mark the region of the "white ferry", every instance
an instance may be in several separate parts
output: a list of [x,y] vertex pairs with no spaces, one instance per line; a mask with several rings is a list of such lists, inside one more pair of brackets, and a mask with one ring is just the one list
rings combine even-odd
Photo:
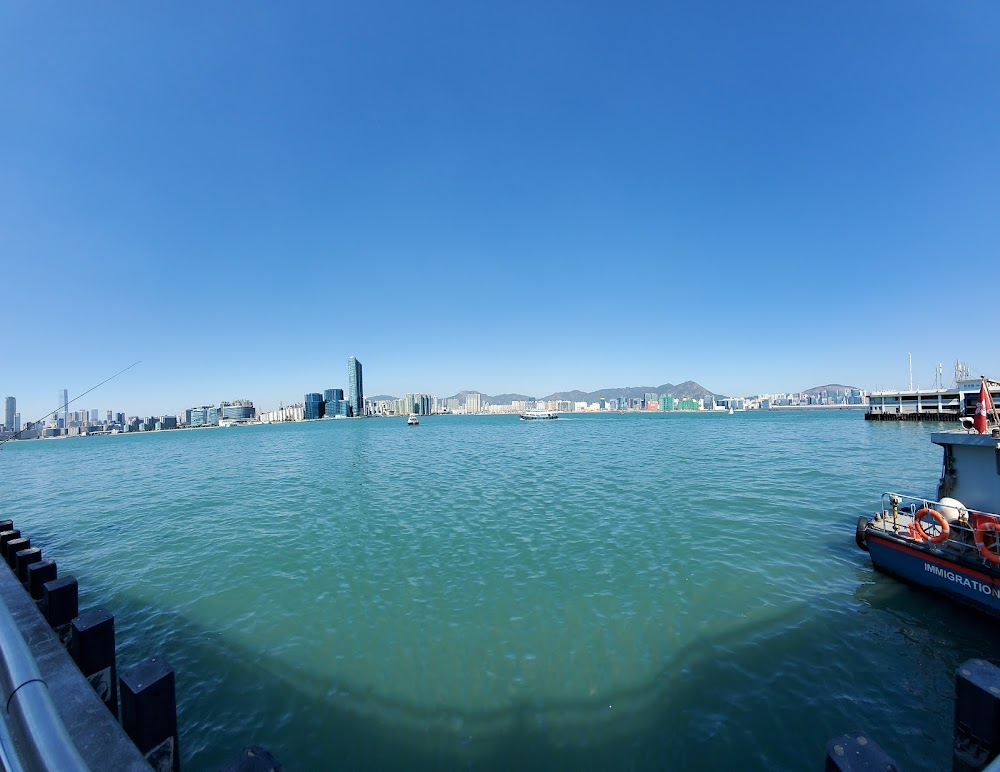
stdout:
[[415,414],[409,414],[407,421],[407,426],[415,426],[419,425],[419,417]]
[[528,410],[520,415],[521,420],[546,420],[558,418],[558,413],[555,411],[539,410]]

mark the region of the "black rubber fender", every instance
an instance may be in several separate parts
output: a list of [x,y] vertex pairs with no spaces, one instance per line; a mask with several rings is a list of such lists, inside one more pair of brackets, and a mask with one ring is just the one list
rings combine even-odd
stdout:
[[869,520],[863,515],[858,518],[856,529],[856,542],[859,548],[867,553],[868,549],[866,539],[866,530]]

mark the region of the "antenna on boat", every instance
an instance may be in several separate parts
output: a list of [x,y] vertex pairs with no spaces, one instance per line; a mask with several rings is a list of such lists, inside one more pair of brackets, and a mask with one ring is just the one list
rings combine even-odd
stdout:
[[36,421],[32,422],[28,422],[24,429],[18,431],[8,438],[0,441],[0,446],[13,439],[17,439],[20,434],[31,429],[38,424],[61,410],[63,410],[69,405],[78,400],[137,365],[141,363],[141,359],[137,361],[91,388],[81,394],[77,397],[65,403]]

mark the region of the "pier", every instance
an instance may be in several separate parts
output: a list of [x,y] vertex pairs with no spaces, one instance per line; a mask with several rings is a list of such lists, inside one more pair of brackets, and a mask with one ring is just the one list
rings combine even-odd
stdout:
[[[174,670],[161,656],[148,657],[119,673],[116,660],[114,616],[104,608],[79,610],[78,582],[74,576],[59,576],[55,560],[43,560],[41,550],[8,519],[0,521],[0,562],[6,562],[9,571],[0,566],[0,690],[4,699],[0,717],[0,768],[20,772],[77,772],[106,769],[134,772],[180,772],[180,757]],[[281,766],[265,749],[254,745],[243,749],[226,763],[225,772],[248,772],[259,769],[280,770]]]
[[959,421],[961,416],[957,412],[939,411],[927,411],[899,413],[890,413],[874,412],[870,410],[863,417],[868,421],[926,421],[955,422]]
[[[868,410],[865,415],[865,420],[880,421],[929,421],[958,422],[962,417],[974,415],[981,384],[980,379],[969,378],[958,381],[954,387],[947,389],[887,391],[870,393]],[[1000,398],[1000,383],[988,381],[988,386],[995,404]]]

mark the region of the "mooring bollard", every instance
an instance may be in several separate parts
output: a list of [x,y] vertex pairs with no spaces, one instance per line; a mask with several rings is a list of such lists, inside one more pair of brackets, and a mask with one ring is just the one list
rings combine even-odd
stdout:
[[985,768],[1000,752],[1000,668],[984,660],[970,659],[959,666],[956,673],[953,766],[954,772],[968,772]]
[[134,665],[124,672],[120,679],[122,713],[121,722],[123,728],[152,767],[159,772],[179,772],[180,768],[176,706],[174,669],[161,657],[156,656]]
[[0,556],[6,561],[7,553],[7,543],[14,539],[20,538],[21,533],[20,530],[14,529],[11,529],[0,532]]
[[74,576],[70,575],[43,583],[43,613],[50,626],[58,632],[69,624],[78,614],[78,583]]
[[118,692],[115,653],[114,617],[106,609],[98,608],[83,613],[71,621],[71,636],[70,653],[76,664],[114,716],[118,718]]
[[846,734],[832,740],[827,744],[825,768],[825,772],[858,772],[874,770],[893,771],[897,769],[896,761],[887,754],[864,731]]
[[55,561],[51,560],[41,560],[28,566],[27,572],[28,576],[27,584],[29,593],[33,600],[40,601],[43,597],[44,591],[43,584],[57,579],[57,566]]
[[220,772],[282,772],[282,766],[268,750],[259,745],[251,745],[245,747],[221,768]]
[[23,585],[27,580],[27,570],[29,565],[41,561],[41,549],[37,547],[32,547],[27,549],[21,550],[15,553],[15,568],[18,579]]
[[6,543],[6,560],[9,566],[12,570],[16,570],[15,557],[17,552],[23,550],[28,550],[31,546],[30,538],[23,537],[12,539]]

